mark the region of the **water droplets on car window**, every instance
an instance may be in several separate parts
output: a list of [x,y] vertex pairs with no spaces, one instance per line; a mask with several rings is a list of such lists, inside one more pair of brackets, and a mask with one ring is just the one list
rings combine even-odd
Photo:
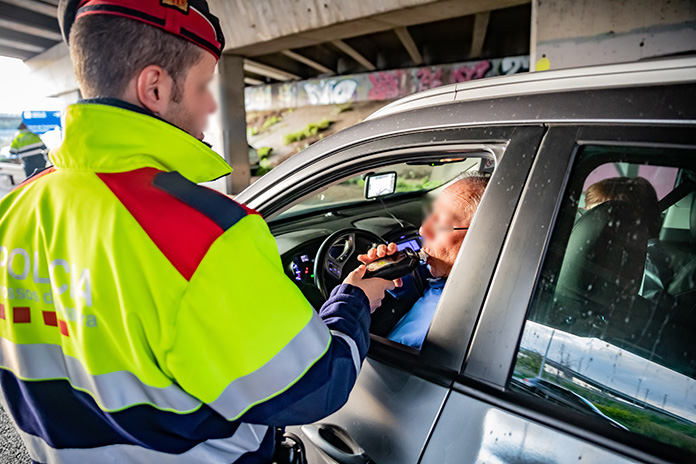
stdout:
[[688,157],[696,154],[674,149],[670,154],[671,166],[653,164],[654,159],[664,164],[664,150],[657,154],[647,148],[610,148],[586,146],[581,151],[559,218],[568,218],[566,228],[556,227],[525,327],[510,385],[512,390],[588,416],[590,424],[599,424],[633,432],[696,453],[696,347],[692,333],[696,324],[696,234],[696,217],[691,220],[691,209],[696,210],[696,188],[684,193],[671,204],[657,204],[686,180],[696,180],[696,173],[689,169]]

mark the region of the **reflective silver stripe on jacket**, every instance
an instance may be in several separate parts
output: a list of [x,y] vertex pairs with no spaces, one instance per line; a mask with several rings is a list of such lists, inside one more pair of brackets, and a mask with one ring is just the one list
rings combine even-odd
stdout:
[[354,364],[356,372],[356,379],[361,369],[361,362],[360,358],[359,351],[355,342],[352,338],[345,334],[339,331],[335,330],[331,330],[331,334],[335,337],[339,338],[345,342],[349,346]]
[[120,409],[137,404],[149,404],[159,409],[180,412],[188,412],[196,409],[202,404],[199,400],[185,392],[175,384],[162,388],[147,385],[140,381],[132,372],[120,371],[97,375],[90,375],[78,359],[63,354],[60,345],[42,344],[17,344],[0,337],[0,367],[6,368],[22,379],[33,380],[64,378],[68,380],[73,386],[90,394],[103,410],[107,411]]
[[[108,463],[169,464],[194,464],[198,463],[225,464],[232,463],[248,452],[257,451],[268,429],[266,425],[241,424],[232,437],[221,439],[213,439],[200,443],[184,453],[176,454],[161,452],[135,445],[118,444],[92,448],[53,448],[41,438],[18,429],[20,435],[27,448],[32,459],[38,462],[56,464],[95,463],[104,464]],[[90,433],[87,429],[83,433]]]
[[312,317],[305,327],[279,352],[263,366],[245,376],[236,379],[228,385],[215,401],[208,405],[229,420],[235,420],[254,405],[274,396],[290,387],[326,353],[331,339],[330,333],[324,321],[314,312]]

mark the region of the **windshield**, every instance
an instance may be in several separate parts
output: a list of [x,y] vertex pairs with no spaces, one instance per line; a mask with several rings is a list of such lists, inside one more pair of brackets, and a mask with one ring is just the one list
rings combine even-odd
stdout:
[[[411,165],[403,163],[388,166],[369,172],[380,173],[393,172],[397,174],[395,195],[411,192],[425,192],[442,187],[466,172],[474,170],[482,170],[488,160],[481,158],[462,158],[461,160],[439,165]],[[345,205],[367,201],[375,201],[365,199],[365,182],[363,178],[365,173],[361,173],[340,182],[326,187],[307,197],[280,214],[278,218],[286,217],[301,213],[305,213],[317,210],[322,210],[332,206]]]

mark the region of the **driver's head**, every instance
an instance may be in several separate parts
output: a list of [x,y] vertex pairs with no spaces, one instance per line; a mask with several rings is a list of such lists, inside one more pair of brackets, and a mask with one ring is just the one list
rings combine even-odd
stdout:
[[436,277],[448,277],[468,230],[454,230],[453,228],[468,228],[478,207],[489,180],[489,176],[479,173],[466,175],[468,176],[455,182],[444,190],[433,204],[432,211],[424,220],[419,231],[423,239],[423,249],[428,256],[427,261],[431,274]]
[[116,98],[142,107],[201,140],[208,116],[217,108],[208,86],[225,43],[217,18],[210,13],[204,0],[173,1],[141,0],[61,0],[59,17],[65,38],[68,43],[77,79],[84,98]]

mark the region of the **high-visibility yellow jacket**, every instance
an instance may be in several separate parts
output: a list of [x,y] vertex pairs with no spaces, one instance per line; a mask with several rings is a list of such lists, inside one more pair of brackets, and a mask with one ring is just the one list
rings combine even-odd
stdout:
[[19,129],[17,132],[10,146],[10,153],[19,157],[22,158],[34,155],[42,154],[46,147],[41,138],[37,135],[27,129]]
[[203,143],[158,118],[122,107],[82,102],[67,108],[64,143],[49,155],[54,165],[24,182],[0,201],[0,395],[34,461],[76,463],[98,462],[189,463],[268,462],[273,449],[274,426],[312,422],[338,409],[346,400],[368,349],[369,307],[363,291],[349,285],[340,285],[318,315],[283,271],[273,236],[262,217],[218,192],[196,185],[228,174],[231,167]]

